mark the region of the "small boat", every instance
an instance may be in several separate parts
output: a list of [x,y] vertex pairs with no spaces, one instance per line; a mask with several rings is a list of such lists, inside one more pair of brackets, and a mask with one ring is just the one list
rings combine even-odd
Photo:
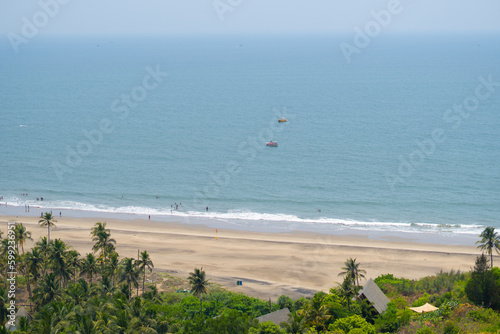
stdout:
[[285,117],[281,117],[283,118],[278,119],[278,122],[281,122],[279,123],[283,122],[287,122],[287,119]]
[[278,143],[276,142],[271,140],[270,142],[266,143],[266,146],[273,147],[277,147],[278,145]]

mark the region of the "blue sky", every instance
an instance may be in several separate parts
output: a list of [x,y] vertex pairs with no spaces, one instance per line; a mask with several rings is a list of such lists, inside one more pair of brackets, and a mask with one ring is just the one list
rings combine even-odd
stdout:
[[[243,33],[271,33],[352,32],[355,26],[363,27],[374,18],[371,12],[378,12],[396,4],[397,0],[370,1],[336,0],[87,0],[0,0],[0,33],[4,35],[10,32],[20,34],[24,24],[23,18],[31,22],[38,16],[41,26],[40,31],[47,34],[57,33],[74,34],[158,34]],[[390,22],[384,29],[390,32],[427,32],[500,31],[500,0],[449,0],[445,1],[433,0],[400,0],[397,14],[391,15]],[[43,22],[42,4],[57,3],[58,7],[47,22]]]

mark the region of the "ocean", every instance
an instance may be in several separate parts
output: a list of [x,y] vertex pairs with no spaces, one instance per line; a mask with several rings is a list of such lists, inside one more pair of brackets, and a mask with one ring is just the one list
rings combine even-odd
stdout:
[[[17,206],[19,214],[39,214],[42,210],[73,211],[100,215],[125,214],[142,217],[167,217],[189,223],[203,220],[224,221],[238,227],[255,226],[271,228],[285,226],[290,230],[387,232],[477,236],[486,225],[500,228],[500,37],[492,34],[418,35],[379,35],[347,61],[340,47],[342,42],[353,44],[353,35],[343,35],[265,36],[38,36],[15,52],[6,39],[1,42],[0,89],[0,215]],[[265,147],[269,140],[278,141],[278,147]],[[24,205],[31,205],[31,213],[25,213]],[[282,116],[288,122],[277,123]]]

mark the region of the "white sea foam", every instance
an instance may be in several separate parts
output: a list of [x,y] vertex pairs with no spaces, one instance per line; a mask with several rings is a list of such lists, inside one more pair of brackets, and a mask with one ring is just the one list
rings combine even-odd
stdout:
[[128,214],[146,216],[151,215],[177,217],[187,220],[190,218],[220,220],[238,225],[288,226],[290,228],[306,228],[310,230],[316,230],[328,229],[345,230],[350,229],[355,230],[423,233],[453,233],[465,235],[478,235],[485,227],[479,224],[461,225],[422,223],[379,221],[361,221],[326,217],[312,218],[302,218],[295,215],[280,213],[263,213],[240,210],[231,210],[227,212],[217,212],[183,211],[184,207],[180,206],[180,210],[173,210],[162,208],[154,208],[142,206],[128,206],[114,207],[106,205],[91,204],[73,201],[41,201],[25,200],[21,198],[8,198],[9,205],[16,206],[30,205],[34,208],[57,210],[71,210],[112,214]]

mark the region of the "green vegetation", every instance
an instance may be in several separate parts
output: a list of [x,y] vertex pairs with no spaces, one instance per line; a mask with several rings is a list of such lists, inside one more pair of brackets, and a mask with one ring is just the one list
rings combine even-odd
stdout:
[[[368,301],[359,299],[359,279],[364,277],[365,272],[355,258],[346,260],[342,274],[344,280],[328,292],[318,292],[312,297],[295,300],[283,295],[274,303],[227,291],[209,282],[202,268],[197,268],[185,279],[171,276],[165,273],[153,272],[154,264],[147,251],[140,253],[139,260],[120,257],[116,250],[116,242],[104,223],[96,223],[90,234],[94,243],[93,252],[82,256],[59,238],[51,241],[43,236],[32,249],[24,251],[24,244],[32,236],[21,223],[14,228],[17,276],[16,304],[23,304],[34,318],[22,317],[18,319],[18,329],[12,333],[99,333],[183,333],[243,334],[271,333],[326,334],[393,333],[500,333],[500,268],[490,268],[485,253],[478,256],[471,272],[440,272],[435,275],[416,280],[395,277],[390,274],[378,276],[374,281],[391,300],[385,311],[379,315]],[[9,318],[8,247],[10,238],[0,239],[1,250],[0,273],[3,283],[0,287],[0,333],[7,333],[5,326]],[[287,322],[278,325],[268,321],[260,323],[255,318],[287,307],[291,313]],[[418,314],[408,309],[430,303],[440,309],[431,313]],[[51,216],[46,214],[41,225],[50,228]],[[496,235],[493,230],[480,235]],[[486,246],[487,255],[492,255]]]
[[481,240],[476,242],[481,250],[486,250],[490,257],[490,267],[493,268],[493,249],[499,254],[500,246],[500,238],[495,231],[494,227],[488,227],[478,236],[482,238]]
[[39,220],[39,223],[42,228],[43,227],[47,226],[48,232],[48,242],[50,242],[50,227],[55,227],[54,221],[55,222],[56,222],[51,213],[47,212],[40,218],[43,218]]

